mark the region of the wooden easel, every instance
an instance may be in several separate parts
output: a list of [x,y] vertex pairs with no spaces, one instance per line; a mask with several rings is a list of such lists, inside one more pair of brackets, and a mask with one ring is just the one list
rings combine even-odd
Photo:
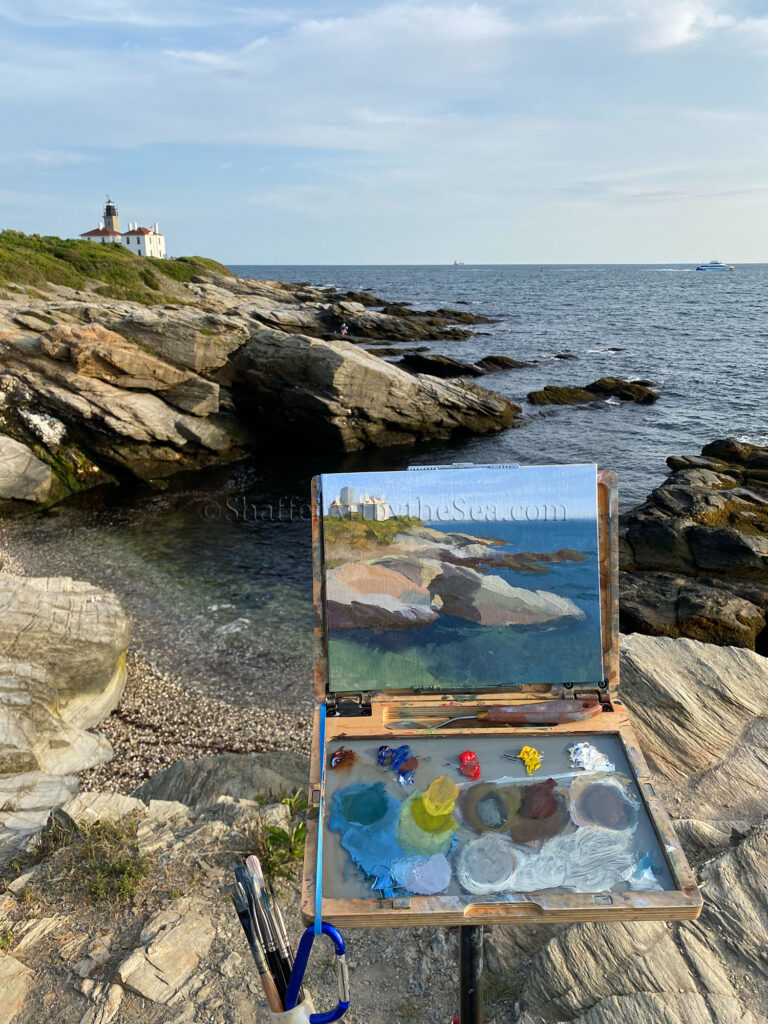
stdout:
[[[460,898],[449,895],[397,898],[339,898],[322,894],[323,918],[340,927],[459,926],[460,1024],[480,1024],[482,1016],[483,924],[626,920],[680,920],[698,918],[703,903],[692,872],[654,787],[619,692],[618,571],[618,503],[616,474],[598,472],[598,518],[603,660],[606,677],[595,686],[604,713],[591,720],[548,727],[547,737],[601,734],[619,739],[645,810],[666,859],[674,888],[663,891],[584,893],[552,890],[527,894],[507,901]],[[310,809],[319,805],[321,770],[329,749],[344,740],[369,740],[376,744],[414,742],[425,736],[425,729],[391,728],[391,724],[411,719],[436,724],[450,717],[476,713],[478,708],[588,695],[585,687],[564,685],[559,688],[537,685],[465,695],[395,691],[367,693],[358,701],[351,695],[334,695],[329,690],[323,602],[324,577],[321,497],[317,481],[313,486],[313,546],[316,656],[315,661],[315,693],[317,701],[328,705],[324,745],[319,742],[318,714],[316,710],[310,773]],[[543,731],[524,726],[491,726],[476,722],[451,732],[480,752],[484,738],[514,735],[515,740],[535,744]],[[310,817],[306,847],[302,891],[302,912],[308,922],[313,916],[318,824]]]

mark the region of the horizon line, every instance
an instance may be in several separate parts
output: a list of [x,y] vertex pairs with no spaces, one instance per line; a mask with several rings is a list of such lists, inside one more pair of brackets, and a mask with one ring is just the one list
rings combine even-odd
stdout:
[[[683,261],[670,260],[643,262],[621,261],[562,262],[546,261],[503,263],[464,263],[457,266],[451,263],[305,263],[263,262],[255,263],[225,262],[225,266],[270,267],[331,267],[338,268],[377,267],[424,267],[461,269],[475,267],[592,267],[603,266],[676,266],[684,267],[701,265],[702,261],[696,260]],[[729,261],[728,265],[751,266],[767,266],[768,261],[735,261]]]

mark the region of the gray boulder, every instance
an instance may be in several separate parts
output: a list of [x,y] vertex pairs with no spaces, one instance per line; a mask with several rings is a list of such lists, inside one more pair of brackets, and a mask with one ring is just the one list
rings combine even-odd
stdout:
[[130,622],[115,596],[92,585],[65,578],[28,578],[0,572],[0,714],[0,773],[41,769],[52,774],[69,774],[111,758],[111,746],[102,736],[88,732],[117,705],[126,680],[125,654],[130,634]]
[[133,795],[146,802],[153,799],[179,802],[191,807],[215,804],[220,796],[226,796],[235,799],[255,800],[257,796],[270,796],[277,797],[294,794],[299,788],[307,791],[309,775],[309,757],[286,751],[273,751],[245,755],[233,754],[216,755],[194,760],[182,760],[144,782]]
[[0,773],[0,866],[3,866],[25,849],[30,840],[45,824],[52,809],[71,799],[78,790],[78,782],[75,776],[52,775],[43,771],[33,770],[12,774]]
[[252,414],[258,414],[262,420],[279,424],[281,436],[328,450],[356,450],[370,445],[381,446],[412,443],[429,438],[444,438],[459,432],[485,433],[513,425],[520,408],[493,392],[481,388],[471,382],[412,375],[344,341],[324,341],[296,334],[255,328],[247,345],[238,353],[236,364],[252,405]]
[[768,449],[728,439],[705,446],[700,456],[675,456],[667,459],[671,472],[666,481],[654,490],[646,501],[622,516],[620,530],[621,594],[620,613],[623,630],[648,632],[653,635],[686,636],[719,644],[737,644],[766,653],[768,646],[764,633],[768,614],[768,469]]
[[94,377],[124,389],[162,394],[171,404],[200,416],[218,412],[219,385],[172,364],[99,324],[89,325],[57,325],[41,336],[41,345],[45,353],[55,359],[69,361],[79,375]]
[[55,494],[56,479],[50,467],[34,455],[26,445],[0,433],[0,499],[12,499],[33,503],[45,503]]

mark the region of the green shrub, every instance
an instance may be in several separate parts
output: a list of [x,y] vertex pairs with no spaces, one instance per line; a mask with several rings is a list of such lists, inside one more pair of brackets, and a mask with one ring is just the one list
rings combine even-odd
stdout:
[[186,257],[176,260],[163,260],[138,256],[121,245],[96,243],[85,240],[63,239],[53,236],[26,235],[19,231],[5,230],[0,233],[0,286],[6,290],[15,286],[44,289],[48,283],[82,290],[91,282],[101,282],[96,292],[109,298],[152,304],[179,301],[170,294],[171,282],[190,282],[194,277],[214,274],[232,276],[228,269],[215,261],[201,257]]

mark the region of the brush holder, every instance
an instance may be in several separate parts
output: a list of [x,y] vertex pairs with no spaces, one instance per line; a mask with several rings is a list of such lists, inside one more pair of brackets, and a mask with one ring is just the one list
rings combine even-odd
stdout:
[[269,1019],[272,1022],[281,1022],[281,1024],[309,1024],[311,1014],[315,1011],[311,995],[307,993],[303,1001],[292,1009],[280,1013],[276,1013],[268,1009]]

